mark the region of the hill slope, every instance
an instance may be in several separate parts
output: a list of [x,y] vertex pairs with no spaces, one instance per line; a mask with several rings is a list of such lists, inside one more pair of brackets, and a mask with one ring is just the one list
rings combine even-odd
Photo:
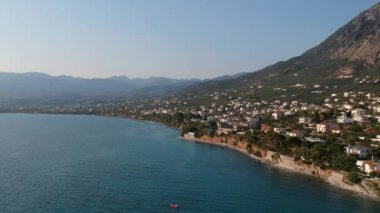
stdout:
[[[274,98],[309,99],[317,97],[309,94],[321,94],[321,98],[330,91],[334,91],[338,92],[356,89],[366,91],[380,91],[379,81],[380,75],[380,2],[369,9],[361,13],[341,28],[319,45],[299,56],[283,62],[279,62],[256,72],[246,74],[234,79],[229,79],[218,81],[213,81],[196,83],[179,92],[178,95],[186,95],[198,99],[204,99],[212,93],[218,92],[222,92],[248,98],[265,98],[274,99]],[[363,84],[363,77],[365,80]]]

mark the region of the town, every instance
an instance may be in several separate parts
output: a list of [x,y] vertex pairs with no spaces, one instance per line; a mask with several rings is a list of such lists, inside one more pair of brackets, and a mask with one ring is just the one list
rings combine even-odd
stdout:
[[[241,144],[234,144],[244,148],[250,153],[260,156],[260,152],[254,152],[252,147],[257,147],[293,157],[295,161],[301,161],[307,164],[314,164],[324,169],[332,169],[346,172],[348,180],[355,183],[359,182],[363,179],[375,179],[380,176],[380,98],[379,94],[356,91],[349,91],[341,93],[332,93],[325,97],[322,103],[309,103],[299,100],[272,100],[247,100],[236,95],[236,91],[226,91],[207,94],[208,104],[198,104],[194,102],[197,98],[192,96],[149,99],[141,101],[113,102],[106,103],[90,101],[82,104],[58,106],[54,105],[45,105],[37,107],[30,107],[18,106],[0,110],[8,112],[24,112],[70,114],[89,114],[122,117],[160,122],[172,127],[181,128],[182,135],[191,135],[195,138],[199,138],[205,135],[209,137],[238,137]],[[314,85],[314,89],[320,85]],[[263,86],[259,85],[258,90]]]

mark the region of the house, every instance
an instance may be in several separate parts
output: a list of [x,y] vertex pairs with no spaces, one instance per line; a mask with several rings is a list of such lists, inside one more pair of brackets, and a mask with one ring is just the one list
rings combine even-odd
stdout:
[[233,131],[232,127],[229,123],[225,122],[218,122],[217,125],[218,129],[217,130],[217,134],[219,135],[224,134],[228,134],[232,132]]
[[379,113],[380,113],[380,105],[378,106],[373,107],[374,112]]
[[357,116],[364,117],[366,113],[365,109],[364,109],[359,108],[355,109],[351,111],[353,116]]
[[249,126],[248,123],[242,122],[238,122],[240,123],[233,123],[232,128],[234,132],[245,132],[249,130]]
[[296,137],[300,138],[302,135],[302,131],[298,130],[292,130],[292,131],[285,133],[289,136],[292,137]]
[[360,158],[364,158],[366,157],[371,153],[371,149],[367,147],[359,145],[360,146],[352,146],[350,145],[345,147],[346,149],[347,156],[348,155],[353,154],[357,154]]
[[317,124],[316,127],[316,131],[321,133],[325,133],[329,131],[330,131],[330,126],[329,124],[321,123],[319,124]]
[[364,122],[364,120],[366,113],[365,109],[358,108],[351,111],[351,112],[353,116],[354,121],[358,122],[362,123],[360,122]]
[[355,115],[354,117],[353,115],[353,120],[360,123],[364,122],[364,118],[365,120],[364,116]]
[[325,142],[326,141],[319,138],[305,137],[304,140],[308,142],[315,143],[319,143],[324,144]]
[[374,142],[380,142],[380,135],[377,135],[376,138],[372,138],[371,141]]
[[289,128],[275,127],[274,126],[273,131],[279,134],[286,134],[286,133],[289,129]]
[[250,128],[255,128],[259,127],[260,121],[260,119],[258,118],[249,117],[247,118],[246,119],[248,123],[249,127]]
[[308,117],[300,117],[299,120],[299,122],[297,123],[302,124],[308,124],[312,122],[312,118]]
[[370,161],[364,164],[364,172],[366,172],[367,174],[371,174],[370,173],[375,171],[375,172],[380,170],[380,163],[374,161]]
[[330,129],[331,133],[336,134],[341,134],[341,130],[338,126],[334,125],[333,126],[332,125]]
[[280,118],[282,115],[282,113],[280,112],[273,112],[272,115],[273,119],[276,120],[280,119]]
[[358,160],[356,163],[356,164],[359,169],[367,174],[370,174],[372,172],[378,172],[376,173],[380,174],[380,162],[376,162],[371,160],[372,161],[366,160]]
[[345,124],[349,123],[353,123],[354,121],[354,119],[352,118],[347,117],[346,114],[342,114],[344,115],[338,117],[337,119],[337,123]]
[[267,133],[271,131],[272,131],[272,127],[268,125],[264,124],[261,124],[261,131],[265,133]]
[[348,104],[344,104],[343,107],[344,108],[348,110],[351,110],[352,109],[352,105]]
[[285,116],[291,116],[296,114],[294,111],[290,110],[286,110],[284,113]]

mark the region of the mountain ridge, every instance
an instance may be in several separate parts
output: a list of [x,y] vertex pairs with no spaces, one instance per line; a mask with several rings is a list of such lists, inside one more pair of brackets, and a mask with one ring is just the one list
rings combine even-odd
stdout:
[[[199,81],[199,79],[174,79],[162,77],[141,78],[131,79],[127,77],[93,78],[90,79],[63,75],[59,76],[53,76],[43,73],[34,72],[22,73],[18,73],[0,72],[0,103],[7,103],[16,101],[20,103],[24,100],[37,102],[41,100],[52,100],[56,101],[60,99],[65,100],[82,101],[92,99],[107,99],[135,97],[141,97],[144,95],[139,93],[145,87],[144,93],[149,93],[151,97],[165,95],[165,92],[172,91],[176,91],[192,83]],[[159,86],[160,90],[152,89]],[[149,88],[153,90],[148,92]]]
[[[311,99],[310,94],[316,89],[312,87],[316,85],[326,88],[334,87],[337,92],[355,89],[362,89],[366,91],[380,91],[379,81],[380,73],[380,2],[368,9],[362,12],[318,45],[306,51],[299,56],[293,57],[286,61],[282,61],[275,63],[257,71],[246,74],[233,79],[227,79],[219,81],[197,82],[190,86],[178,92],[178,96],[187,95],[194,98],[202,99],[206,99],[207,94],[211,94],[217,92],[224,92],[233,91],[234,95],[253,99],[268,98],[274,99],[283,98]],[[360,84],[358,79],[370,77],[370,85],[364,84]],[[302,88],[296,86],[302,84]],[[193,102],[202,102],[198,100]]]
[[370,64],[380,64],[380,2],[370,8],[362,12],[340,28],[319,45],[305,52],[306,55],[322,55],[327,57],[330,59],[339,59],[358,60]]

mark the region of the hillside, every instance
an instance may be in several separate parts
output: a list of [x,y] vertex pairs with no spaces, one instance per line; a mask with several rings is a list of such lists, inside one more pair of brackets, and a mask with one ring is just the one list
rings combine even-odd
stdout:
[[217,81],[202,82],[196,83],[176,94],[180,96],[186,95],[195,99],[193,103],[198,102],[202,103],[202,99],[206,99],[211,94],[216,92],[225,93],[235,96],[256,99],[276,99],[280,98],[287,99],[299,99],[303,100],[314,99],[314,100],[321,99],[331,91],[340,92],[354,90],[368,91],[375,92],[380,91],[380,19],[380,2],[360,14],[329,37],[319,45],[307,51],[300,56],[295,57],[287,61],[282,61],[258,71],[240,76],[236,78]]

